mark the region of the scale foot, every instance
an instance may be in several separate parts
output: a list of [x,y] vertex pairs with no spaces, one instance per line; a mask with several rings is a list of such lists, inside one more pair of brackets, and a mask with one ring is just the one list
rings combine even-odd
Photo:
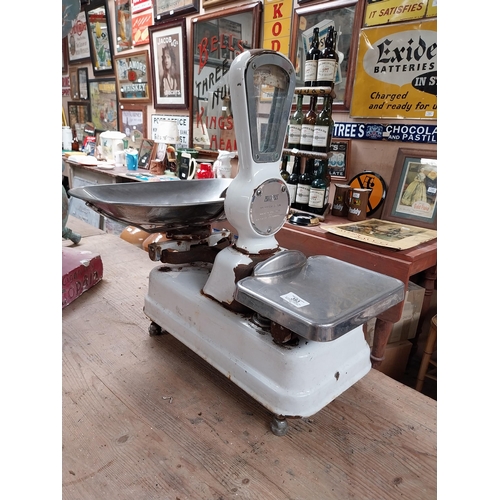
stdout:
[[148,330],[150,336],[157,336],[162,335],[167,333],[166,331],[162,329],[159,325],[153,322],[151,322],[151,323]]
[[275,414],[271,422],[271,430],[275,436],[283,436],[287,433],[288,429],[288,423],[285,417],[276,415]]

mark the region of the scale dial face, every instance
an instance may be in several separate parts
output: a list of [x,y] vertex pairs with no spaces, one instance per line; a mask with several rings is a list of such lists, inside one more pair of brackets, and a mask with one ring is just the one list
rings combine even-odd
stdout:
[[261,235],[273,235],[284,225],[288,211],[290,199],[288,190],[285,183],[281,180],[277,179],[269,179],[261,184],[256,188],[251,202],[249,215],[252,226],[255,232]]

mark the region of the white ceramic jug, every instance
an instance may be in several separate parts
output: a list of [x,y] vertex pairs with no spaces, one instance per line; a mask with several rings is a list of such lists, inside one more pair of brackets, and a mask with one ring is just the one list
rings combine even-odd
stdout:
[[104,159],[111,162],[114,161],[114,155],[124,150],[123,140],[126,136],[125,134],[117,131],[107,131],[100,134],[100,139],[101,153]]

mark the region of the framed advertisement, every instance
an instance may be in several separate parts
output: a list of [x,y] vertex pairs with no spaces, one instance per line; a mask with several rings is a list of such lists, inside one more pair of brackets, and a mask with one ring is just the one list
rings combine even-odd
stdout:
[[131,4],[131,0],[115,0],[115,34],[116,52],[120,52],[132,48],[132,37]]
[[79,124],[90,122],[90,102],[73,102],[71,101],[67,103],[68,109],[68,125],[73,129],[76,123],[81,123]]
[[150,73],[149,52],[146,50],[125,55],[115,56],[115,72],[118,88],[118,97],[120,102],[151,103],[150,79]]
[[344,140],[333,138],[331,140],[328,161],[328,172],[331,177],[331,181],[335,182],[343,180],[344,181],[348,179],[349,171],[350,149],[351,144],[349,139]]
[[89,88],[91,115],[91,120],[97,131],[118,130],[118,120],[117,103],[116,82],[114,78],[112,79],[89,80]]
[[67,36],[68,52],[69,63],[81,63],[90,59],[90,45],[85,11],[81,11],[72,23],[71,30]]
[[130,146],[138,149],[142,140],[148,137],[147,120],[147,104],[140,104],[120,103],[119,108],[119,118],[120,126],[119,130],[125,134]]
[[106,75],[114,72],[113,57],[112,31],[111,31],[107,4],[107,0],[95,0],[85,8],[90,44],[90,52],[94,76]]
[[71,99],[75,100],[79,100],[80,99],[79,95],[78,80],[78,72],[77,68],[70,68],[69,74],[70,84],[70,95]]
[[149,45],[149,34],[148,27],[153,24],[153,14],[151,10],[132,15],[132,43],[134,47],[142,45]]
[[154,3],[154,19],[156,23],[162,22],[168,19],[182,15],[184,16],[191,13],[199,12],[199,0],[156,0]]
[[309,48],[314,28],[319,27],[320,49],[324,48],[324,42],[329,26],[333,25],[337,33],[337,42],[336,49],[339,56],[339,66],[334,87],[335,96],[332,106],[333,111],[342,111],[349,110],[351,98],[358,42],[358,35],[361,26],[365,0],[334,0],[300,8],[294,10],[292,22],[292,33],[289,58],[296,68],[296,87],[304,86],[305,56]]
[[149,27],[150,49],[152,70],[154,105],[155,109],[166,108],[186,109],[189,105],[189,101],[187,89],[187,54],[186,31],[186,20],[182,20]]
[[83,100],[89,100],[88,83],[88,69],[85,67],[81,68],[78,68],[78,90],[79,98]]
[[437,154],[433,151],[399,148],[382,214],[382,219],[394,222],[413,225],[430,229],[437,229]]
[[[202,148],[204,152],[217,154],[218,150],[237,151],[236,143],[231,114],[231,100],[228,90],[221,77],[229,70],[231,63],[241,52],[257,47],[259,42],[261,19],[261,2],[256,2],[240,6],[230,7],[197,17],[192,23],[192,57],[190,68],[192,76],[192,87],[193,103],[191,107],[191,129],[192,147]],[[212,43],[213,39],[220,40],[220,43]],[[261,97],[266,102],[265,92]]]

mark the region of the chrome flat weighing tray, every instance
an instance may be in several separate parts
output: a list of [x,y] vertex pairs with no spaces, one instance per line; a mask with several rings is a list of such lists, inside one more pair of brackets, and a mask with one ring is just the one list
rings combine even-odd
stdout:
[[326,342],[334,340],[400,302],[404,297],[404,284],[399,280],[326,256],[319,255],[306,258],[303,253],[295,250],[289,250],[280,253],[255,266],[252,276],[242,279],[237,283],[236,300],[265,317],[307,339],[322,342]]

